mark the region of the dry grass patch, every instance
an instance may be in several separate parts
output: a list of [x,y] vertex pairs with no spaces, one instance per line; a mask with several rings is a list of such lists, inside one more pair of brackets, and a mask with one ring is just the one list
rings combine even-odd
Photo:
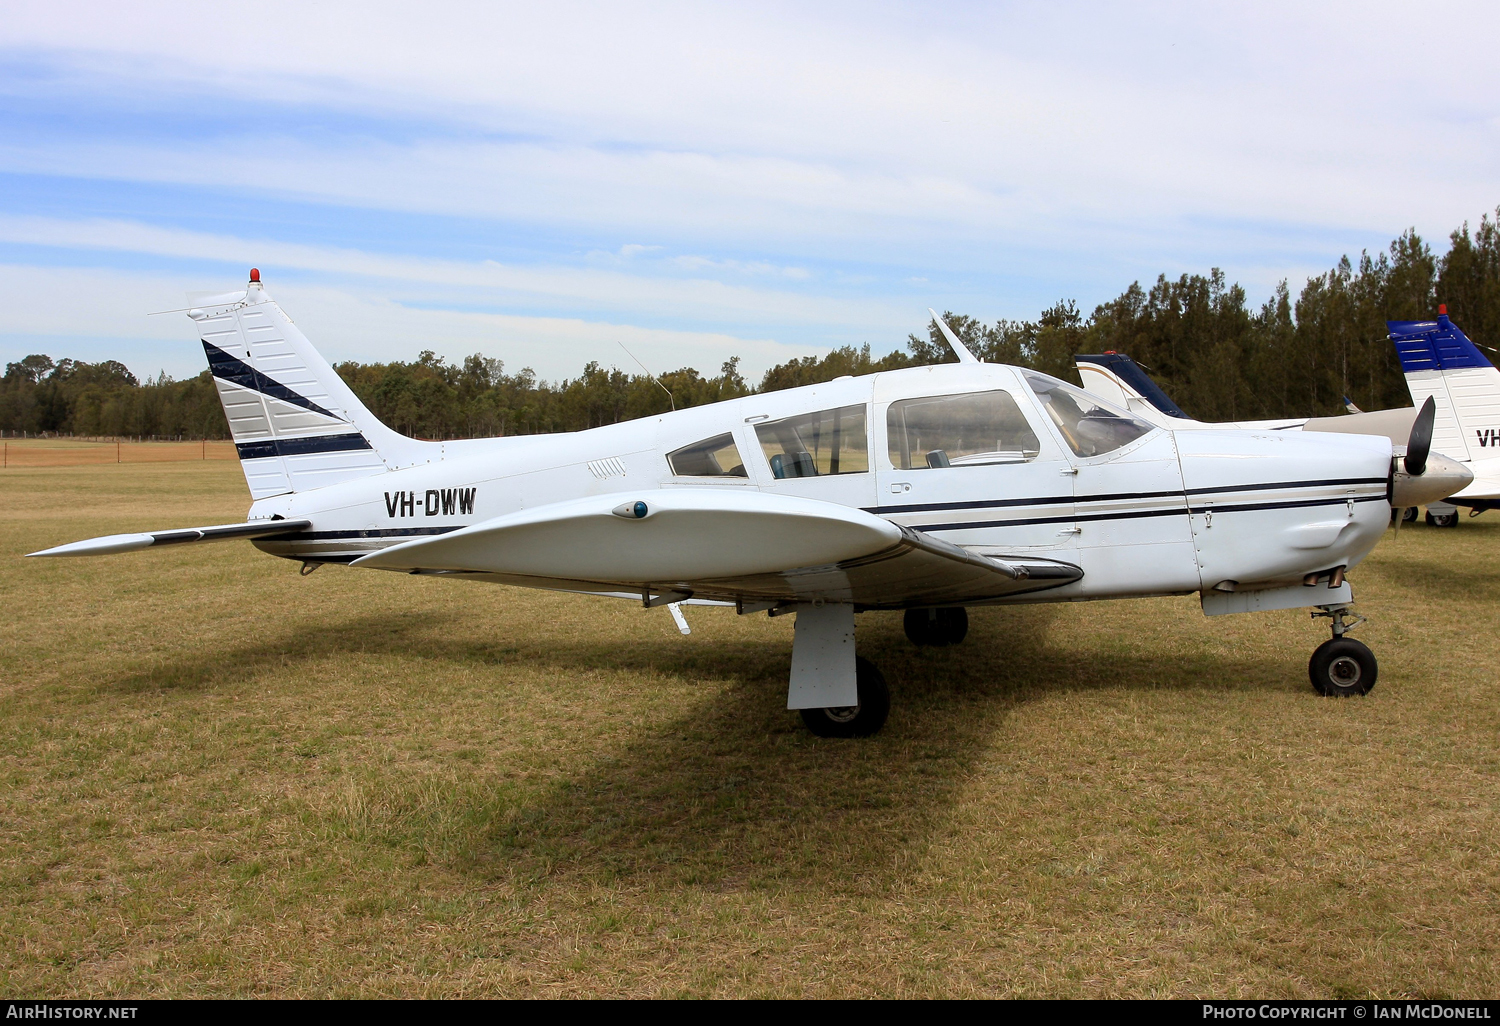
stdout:
[[19,553],[99,533],[236,520],[247,505],[237,466],[215,463],[14,470],[0,536],[7,628],[0,640],[0,989],[15,995],[1494,995],[1500,906],[1496,620],[1500,520],[1466,521],[1456,532],[1408,527],[1353,575],[1382,680],[1367,699],[1333,702],[1310,691],[1304,663],[1324,631],[1298,612],[1205,620],[1190,599],[975,610],[970,640],[956,649],[918,652],[903,639],[898,615],[862,614],[860,644],[893,684],[893,716],[882,735],[859,743],[815,739],[784,708],[790,622],[690,608],[693,636],[679,637],[665,612],[622,603],[330,567],[309,577],[238,542],[78,561],[21,561]]

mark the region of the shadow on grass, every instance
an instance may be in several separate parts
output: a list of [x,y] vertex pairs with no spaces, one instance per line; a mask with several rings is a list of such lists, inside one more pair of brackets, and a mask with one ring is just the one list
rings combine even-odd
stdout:
[[[735,645],[714,665],[727,686],[564,781],[527,796],[502,791],[477,819],[488,823],[446,853],[451,866],[478,877],[522,883],[561,879],[580,885],[762,890],[816,886],[851,894],[884,892],[921,869],[930,840],[945,824],[978,764],[990,757],[1012,710],[1026,702],[1061,691],[1107,687],[1199,689],[1203,680],[1232,678],[1269,692],[1286,688],[1285,666],[1273,661],[1225,665],[1223,660],[1178,655],[1168,670],[1161,659],[1117,658],[1105,666],[1052,634],[1059,610],[1046,606],[976,612],[971,641],[952,650],[916,650],[905,640],[898,615],[871,615],[860,620],[861,649],[885,670],[894,694],[891,719],[880,736],[844,742],[813,737],[784,706],[789,653]],[[618,652],[618,665],[702,673],[671,639],[651,639]],[[569,648],[544,655],[561,671],[594,663],[598,655]],[[1215,674],[1198,672],[1211,661]],[[486,803],[481,792],[466,799]]]
[[268,673],[292,672],[303,662],[337,652],[424,655],[431,646],[424,634],[438,624],[441,618],[435,611],[416,611],[365,616],[350,620],[302,625],[290,630],[262,630],[261,636],[226,645],[213,637],[194,647],[172,651],[168,657],[149,660],[146,665],[123,668],[119,676],[98,678],[92,682],[91,696],[103,693],[127,693],[153,691],[191,691],[246,683]]
[[[791,648],[743,640],[712,646],[686,646],[674,637],[641,634],[581,645],[545,636],[516,641],[475,640],[442,631],[433,614],[377,616],[182,660],[126,675],[111,686],[128,689],[186,685],[199,676],[226,683],[271,671],[296,673],[298,661],[335,651],[407,654],[415,658],[494,664],[523,659],[563,674],[604,667],[672,674],[719,684],[665,723],[654,723],[566,779],[522,787],[500,776],[459,770],[445,777],[399,777],[372,766],[354,806],[326,810],[325,834],[415,851],[473,877],[528,885],[561,877],[581,885],[695,887],[722,890],[831,886],[843,893],[882,892],[917,869],[933,834],[945,822],[977,764],[988,756],[1011,711],[1024,702],[1068,690],[1200,688],[1208,658],[1173,654],[1107,660],[1054,634],[1055,606],[976,610],[970,640],[954,649],[917,650],[906,641],[897,614],[870,614],[860,619],[861,651],[883,668],[894,692],[891,719],[878,737],[848,741],[816,739],[784,705]],[[1213,676],[1269,691],[1284,688],[1284,666],[1267,662],[1226,664],[1212,659]]]
[[1451,559],[1441,561],[1427,556],[1383,553],[1377,572],[1395,588],[1421,592],[1427,599],[1437,602],[1471,599],[1488,602],[1500,591],[1500,570],[1490,566],[1455,566]]

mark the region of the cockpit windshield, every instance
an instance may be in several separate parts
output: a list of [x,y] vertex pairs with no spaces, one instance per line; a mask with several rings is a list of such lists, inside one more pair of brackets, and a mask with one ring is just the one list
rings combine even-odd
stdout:
[[1048,415],[1075,454],[1081,457],[1091,457],[1107,454],[1152,431],[1152,425],[1105,403],[1079,388],[1055,378],[1034,371],[1024,371],[1024,376]]

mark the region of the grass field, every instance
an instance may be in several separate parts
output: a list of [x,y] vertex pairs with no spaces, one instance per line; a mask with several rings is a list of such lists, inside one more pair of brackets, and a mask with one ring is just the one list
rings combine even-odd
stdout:
[[898,614],[862,614],[859,644],[891,680],[894,708],[884,733],[864,741],[817,740],[784,707],[792,620],[689,608],[694,634],[681,638],[664,609],[330,566],[310,576],[237,542],[83,560],[20,560],[20,553],[101,533],[235,521],[249,504],[237,464],[195,463],[7,470],[0,540],[0,990],[7,996],[413,995],[1100,996],[1491,996],[1500,994],[1500,515],[1444,531],[1410,525],[1351,575],[1382,676],[1366,699],[1321,700],[1307,684],[1306,658],[1327,632],[1300,611],[1205,620],[1192,598],[975,611],[963,646],[920,653],[904,640]]
[[6,469],[26,467],[48,467],[217,460],[238,460],[234,442],[217,440],[178,442],[162,441],[105,441],[69,438],[43,438],[39,439],[0,439],[0,466]]

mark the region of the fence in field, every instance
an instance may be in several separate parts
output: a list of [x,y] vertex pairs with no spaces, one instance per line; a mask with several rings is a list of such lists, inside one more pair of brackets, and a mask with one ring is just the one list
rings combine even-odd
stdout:
[[200,461],[237,459],[234,443],[224,440],[190,441],[142,441],[119,439],[81,439],[62,437],[0,440],[0,468],[43,467]]

